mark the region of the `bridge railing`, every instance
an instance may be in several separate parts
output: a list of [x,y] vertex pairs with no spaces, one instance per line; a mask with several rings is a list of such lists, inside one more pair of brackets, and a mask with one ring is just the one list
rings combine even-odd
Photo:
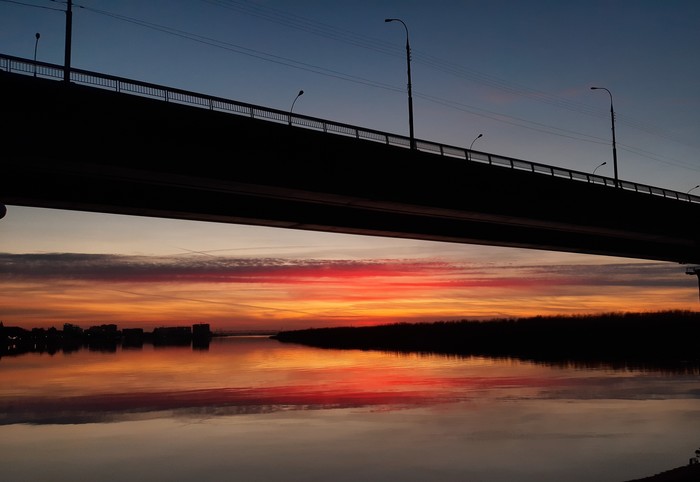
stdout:
[[[167,102],[190,105],[295,126],[409,149],[411,141],[408,137],[312,117],[208,95],[79,69],[71,69],[70,78],[72,83],[157,99]],[[422,140],[416,140],[416,147],[419,151],[457,159],[566,179],[611,187],[615,187],[615,180],[608,177],[473,150]],[[51,79],[64,79],[64,66],[0,54],[0,70]],[[700,196],[618,179],[618,188],[625,190],[700,204]]]

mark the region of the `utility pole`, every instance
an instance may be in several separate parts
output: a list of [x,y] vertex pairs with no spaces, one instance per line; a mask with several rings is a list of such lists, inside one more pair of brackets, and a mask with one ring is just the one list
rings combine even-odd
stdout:
[[69,83],[70,81],[71,57],[71,49],[72,27],[72,0],[67,0],[66,18],[65,37],[64,77],[64,82]]

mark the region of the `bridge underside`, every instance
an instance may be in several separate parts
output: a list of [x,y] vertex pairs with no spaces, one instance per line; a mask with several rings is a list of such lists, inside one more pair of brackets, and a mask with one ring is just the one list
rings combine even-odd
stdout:
[[700,264],[699,205],[675,200],[423,153],[373,142],[113,92],[0,72],[0,99],[2,110],[0,200],[3,204],[254,225],[368,235],[573,252]]

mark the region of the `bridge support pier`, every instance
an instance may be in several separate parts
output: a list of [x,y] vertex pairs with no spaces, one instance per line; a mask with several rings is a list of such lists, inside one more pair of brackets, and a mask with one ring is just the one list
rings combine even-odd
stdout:
[[686,274],[691,275],[695,275],[698,277],[699,299],[700,297],[700,266],[692,266],[694,267],[690,267],[686,268]]

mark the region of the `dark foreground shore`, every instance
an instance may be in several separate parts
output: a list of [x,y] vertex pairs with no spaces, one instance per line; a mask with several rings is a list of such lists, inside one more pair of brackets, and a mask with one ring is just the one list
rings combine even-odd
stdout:
[[625,481],[626,482],[700,482],[700,464],[696,464],[694,465],[689,465],[680,467],[657,474],[653,476],[637,479]]

